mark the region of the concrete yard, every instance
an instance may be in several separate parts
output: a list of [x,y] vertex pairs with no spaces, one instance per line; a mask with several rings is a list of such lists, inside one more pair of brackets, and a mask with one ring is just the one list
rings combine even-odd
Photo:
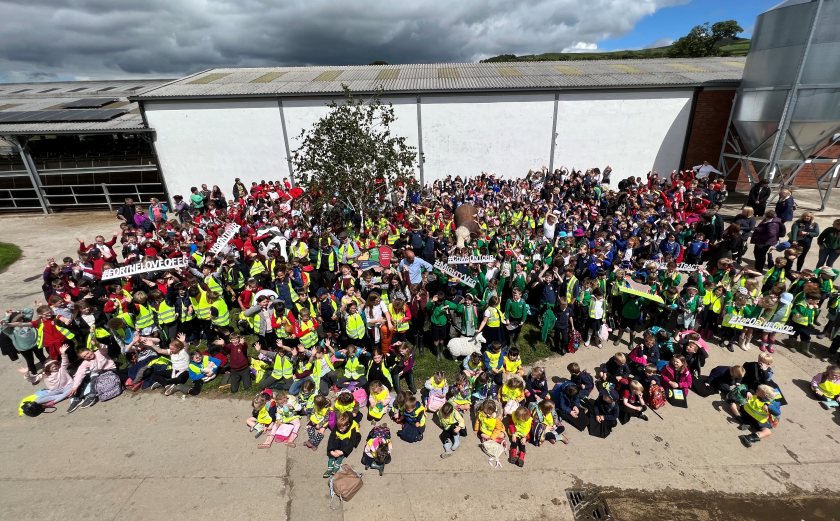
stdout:
[[[739,443],[737,427],[728,421],[718,398],[690,396],[688,409],[665,408],[645,422],[634,420],[603,441],[569,429],[570,444],[529,448],[524,470],[504,462],[502,469],[491,469],[472,432],[455,456],[441,461],[437,427],[430,421],[423,441],[410,447],[395,437],[393,460],[381,478],[371,470],[365,477],[365,486],[349,504],[329,503],[327,483],[321,476],[327,460],[323,446],[316,454],[301,446],[291,450],[282,445],[260,451],[243,423],[250,413],[249,399],[166,397],[156,392],[126,393],[118,399],[67,415],[65,402],[52,414],[33,419],[16,415],[18,401],[33,390],[15,370],[21,363],[0,362],[0,462],[0,518],[14,520],[218,519],[223,520],[281,519],[410,520],[423,519],[574,520],[565,490],[591,487],[602,494],[616,519],[760,519],[776,521],[840,519],[840,503],[833,498],[840,485],[834,474],[840,463],[840,416],[824,409],[805,393],[809,379],[826,364],[780,348],[776,354],[775,375],[789,404],[783,408],[780,428],[768,439],[747,450]],[[18,244],[24,257],[0,275],[0,301],[5,308],[28,305],[41,298],[40,275],[47,258],[74,254],[76,236],[88,239],[117,230],[117,221],[108,213],[63,214],[48,216],[0,216],[0,241]],[[549,378],[567,376],[566,365],[573,360],[590,371],[618,349],[609,342],[601,350],[593,348],[544,361]],[[756,359],[758,348],[732,353],[712,345],[706,368]],[[821,227],[829,226],[837,208],[816,214]],[[348,461],[360,471],[361,446]],[[813,268],[817,252],[814,246],[808,266]]]

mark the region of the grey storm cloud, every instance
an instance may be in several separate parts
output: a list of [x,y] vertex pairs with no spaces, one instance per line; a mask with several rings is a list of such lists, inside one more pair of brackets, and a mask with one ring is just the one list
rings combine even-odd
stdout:
[[469,62],[504,53],[524,54],[590,48],[599,41],[627,33],[643,17],[686,0],[498,0],[452,2],[439,0],[407,2],[376,0],[131,0],[0,0],[0,80],[56,79],[178,76],[217,66],[265,66],[323,64],[363,64],[382,59],[391,63]]

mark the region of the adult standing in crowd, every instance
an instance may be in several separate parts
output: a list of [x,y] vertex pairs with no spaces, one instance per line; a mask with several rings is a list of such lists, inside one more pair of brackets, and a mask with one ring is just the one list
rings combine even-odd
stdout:
[[769,198],[772,192],[767,179],[762,179],[750,189],[746,205],[753,208],[756,216],[760,217],[764,216]]
[[757,226],[753,234],[751,242],[754,246],[755,270],[762,272],[767,261],[767,256],[770,249],[777,244],[782,233],[782,222],[776,215],[775,211],[771,210],[766,212],[764,218]]
[[779,192],[779,199],[776,204],[775,207],[776,216],[780,219],[783,224],[794,220],[794,211],[796,207],[795,202],[790,190],[786,188],[781,188]]
[[817,268],[824,266],[833,267],[834,263],[840,254],[840,219],[836,219],[831,226],[827,228],[818,236],[817,241],[819,249],[819,254],[817,264]]

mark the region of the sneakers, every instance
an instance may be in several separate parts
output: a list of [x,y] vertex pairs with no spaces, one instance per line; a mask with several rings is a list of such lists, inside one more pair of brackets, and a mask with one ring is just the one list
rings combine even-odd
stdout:
[[734,353],[734,347],[731,343],[727,342],[724,345],[728,351]]
[[164,394],[165,396],[169,396],[173,394],[174,393],[177,386],[176,384],[171,384],[165,387]]
[[73,397],[75,398],[71,398],[69,408],[68,406],[67,412],[68,414],[73,412],[78,409],[81,405],[83,400],[81,398]]
[[454,454],[453,452],[445,452],[441,454],[440,453],[440,458],[443,459],[444,459],[448,458]]
[[645,414],[641,414],[640,413],[639,418],[644,421],[649,421],[649,417]]
[[258,424],[254,429],[255,433],[256,431],[255,438],[259,438],[262,435],[266,428],[264,424]]
[[154,382],[150,387],[150,390],[155,390],[159,389],[164,386],[162,384],[158,382]]
[[739,430],[745,431],[749,431],[750,429],[749,425],[745,424],[746,423],[742,423],[738,426]]
[[89,395],[84,399],[80,405],[80,408],[87,408],[91,407],[97,403],[99,402],[98,396],[92,394],[90,395]]

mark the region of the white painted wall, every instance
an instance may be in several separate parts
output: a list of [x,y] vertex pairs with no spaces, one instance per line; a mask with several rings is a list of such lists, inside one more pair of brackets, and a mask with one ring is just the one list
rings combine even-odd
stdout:
[[268,179],[281,179],[289,174],[277,100],[207,100],[203,101],[190,101],[148,102],[144,104],[149,125],[156,130],[156,149],[170,196],[179,194],[187,198],[191,187],[206,183],[209,187],[217,183],[228,197],[235,177],[239,177],[248,184],[251,180]]
[[556,169],[564,165],[578,169],[612,166],[611,181],[614,187],[622,178],[639,175],[644,180],[648,171],[654,169],[664,176],[679,167],[690,115],[693,92],[689,90],[652,90],[638,91],[568,93],[561,94],[558,104],[557,138],[554,165]]
[[509,177],[523,176],[530,169],[537,169],[548,164],[553,113],[554,93],[540,93],[536,94],[514,94],[422,96],[423,147],[425,156],[424,172],[427,183],[450,175],[472,176],[486,171]]
[[[279,110],[275,100],[209,100],[144,103],[149,124],[157,133],[157,150],[170,194],[188,195],[189,187],[203,183],[220,185],[227,195],[236,176],[247,182],[263,179],[280,179],[289,175]],[[429,183],[450,174],[471,176],[486,171],[513,178],[549,164],[554,93],[507,94],[424,95],[421,103],[425,182]],[[643,176],[652,168],[665,175],[678,166],[686,136],[692,96],[691,90],[665,90],[565,93],[559,97],[555,168],[562,166],[581,168],[613,166],[612,184],[627,176]],[[291,151],[299,146],[298,135],[327,113],[329,99],[285,99],[283,105]],[[408,145],[418,147],[417,109],[415,96],[387,98],[394,106],[397,119],[392,127],[393,134],[406,137]]]

